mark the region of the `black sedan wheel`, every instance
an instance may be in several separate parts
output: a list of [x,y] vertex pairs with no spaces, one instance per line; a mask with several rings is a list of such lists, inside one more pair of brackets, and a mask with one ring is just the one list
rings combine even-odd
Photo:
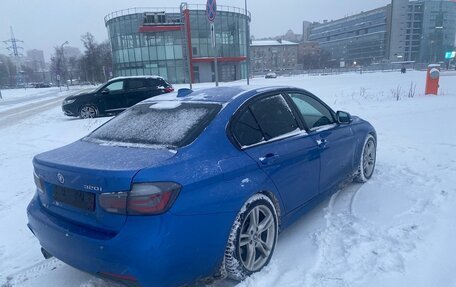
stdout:
[[80,113],[79,114],[80,118],[84,119],[89,118],[94,118],[98,115],[98,111],[96,107],[95,106],[87,105],[85,106],[84,106],[80,109]]
[[269,198],[262,194],[257,194],[250,198],[242,208],[235,221],[232,228],[225,253],[225,268],[229,277],[237,280],[241,280],[253,273],[259,271],[268,264],[273,254],[277,240],[278,234],[278,220],[276,210],[273,204]]

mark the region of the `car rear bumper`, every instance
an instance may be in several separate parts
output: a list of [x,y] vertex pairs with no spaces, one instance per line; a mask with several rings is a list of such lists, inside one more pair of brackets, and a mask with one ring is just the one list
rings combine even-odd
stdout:
[[111,277],[115,277],[138,283],[143,286],[178,286],[213,275],[218,271],[221,265],[228,236],[235,214],[224,214],[193,216],[179,216],[168,213],[158,216],[147,217],[139,216],[129,216],[122,230],[111,238],[104,238],[90,236],[90,232],[67,229],[62,223],[67,220],[51,214],[42,206],[36,195],[27,208],[27,212],[29,221],[28,226],[38,239],[42,247],[52,255],[75,268],[94,274]]

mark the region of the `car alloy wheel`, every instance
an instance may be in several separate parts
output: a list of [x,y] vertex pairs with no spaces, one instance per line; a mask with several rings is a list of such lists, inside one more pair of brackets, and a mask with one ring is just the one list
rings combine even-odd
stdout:
[[253,273],[259,271],[268,264],[273,254],[277,240],[278,234],[278,220],[276,210],[274,205],[268,197],[262,194],[256,194],[248,200],[239,213],[232,228],[225,254],[225,268],[229,277],[237,280],[241,280]]
[[360,165],[359,167],[358,176],[354,179],[359,182],[365,182],[371,178],[374,171],[376,160],[376,144],[375,139],[372,135],[368,135],[365,141],[362,152]]
[[86,119],[87,118],[94,118],[96,117],[98,113],[97,109],[93,106],[83,106],[80,111],[80,118]]

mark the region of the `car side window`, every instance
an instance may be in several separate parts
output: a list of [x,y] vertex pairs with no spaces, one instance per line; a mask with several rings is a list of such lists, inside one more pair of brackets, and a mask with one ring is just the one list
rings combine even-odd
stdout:
[[110,84],[103,89],[106,89],[110,91],[110,92],[119,91],[123,90],[124,88],[124,81],[117,81]]
[[289,95],[297,107],[303,118],[306,124],[309,129],[313,129],[318,127],[335,123],[333,116],[330,110],[314,98],[304,94],[296,93],[290,93]]
[[254,117],[262,130],[265,140],[269,140],[296,130],[300,130],[298,124],[291,110],[283,96],[279,94],[260,99],[261,100],[256,101],[250,105],[250,109]]
[[146,83],[144,79],[130,79],[128,82],[128,87],[130,90],[134,90],[144,88],[146,87]]
[[255,144],[260,142],[264,140],[263,134],[258,124],[252,114],[249,108],[245,109],[234,123],[232,128],[233,134],[236,139],[241,146],[247,146]]

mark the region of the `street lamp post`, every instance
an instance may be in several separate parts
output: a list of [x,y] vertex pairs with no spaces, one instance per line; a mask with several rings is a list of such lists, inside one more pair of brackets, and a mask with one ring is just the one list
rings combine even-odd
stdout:
[[247,48],[246,53],[247,55],[246,60],[247,80],[247,85],[251,84],[250,83],[250,18],[248,14],[247,5],[247,0],[245,0],[245,5],[246,25],[246,42]]
[[[64,71],[64,75],[68,74],[66,72],[65,60],[64,51],[64,45],[70,44],[68,43],[70,42],[66,41],[60,45],[61,57],[62,64]],[[58,78],[59,86],[59,87],[61,91],[61,87],[60,82],[62,78],[59,74],[59,80]],[[66,82],[67,90],[69,90],[68,83],[69,82]],[[65,79],[66,78],[62,79],[65,80]],[[60,71],[59,72],[60,74]]]

